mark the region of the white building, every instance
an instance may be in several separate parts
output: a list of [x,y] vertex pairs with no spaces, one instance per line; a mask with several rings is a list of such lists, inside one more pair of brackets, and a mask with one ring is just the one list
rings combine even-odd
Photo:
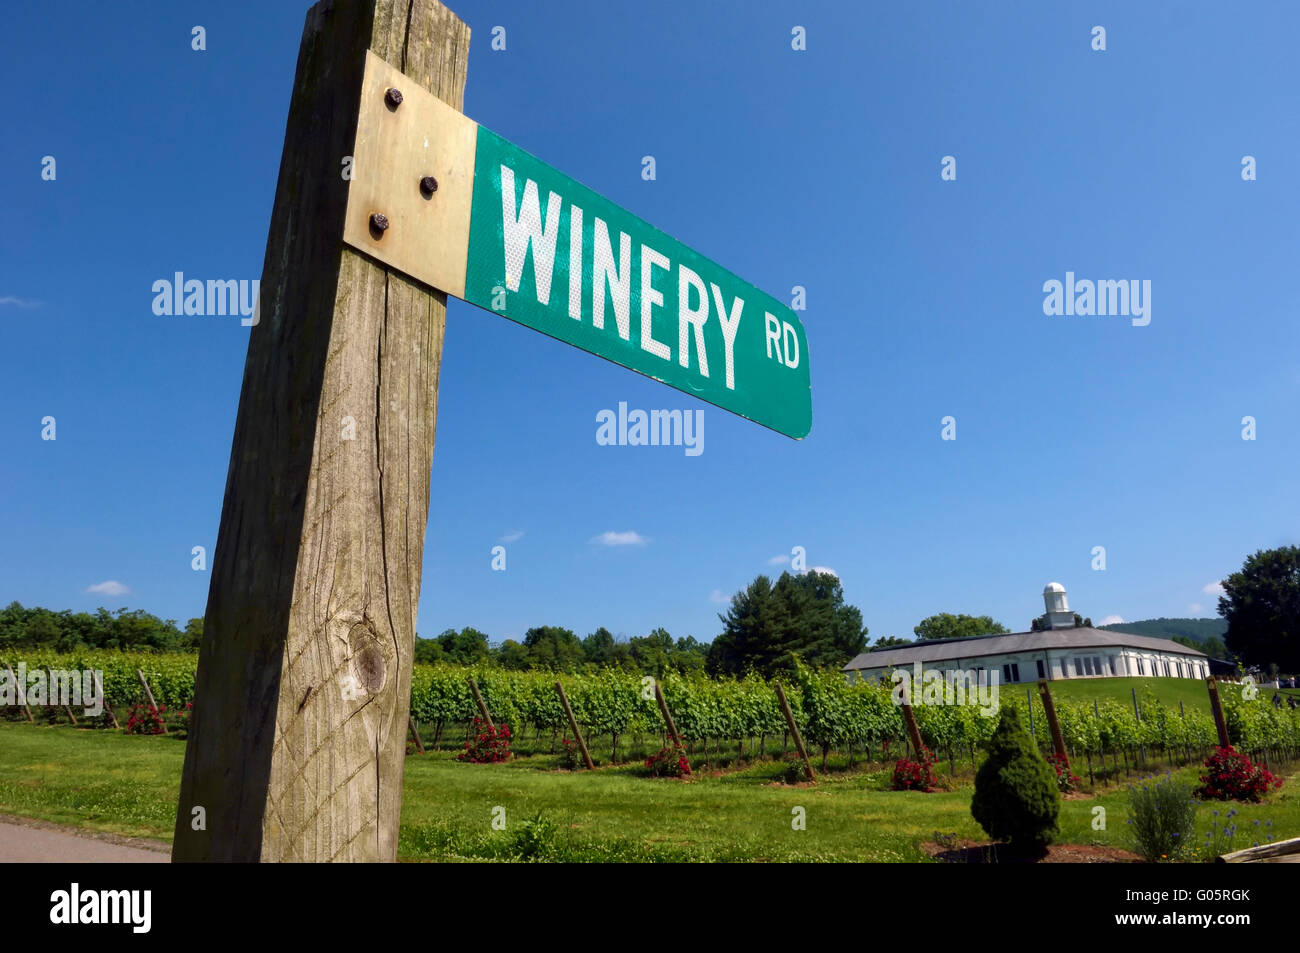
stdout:
[[925,671],[998,669],[1002,683],[1010,683],[1081,678],[1137,676],[1205,679],[1210,673],[1209,658],[1202,652],[1170,640],[1076,626],[1062,585],[1051,582],[1044,590],[1048,628],[1043,631],[993,635],[918,643],[859,654],[843,668],[850,679],[885,676],[895,668],[911,668],[920,661]]

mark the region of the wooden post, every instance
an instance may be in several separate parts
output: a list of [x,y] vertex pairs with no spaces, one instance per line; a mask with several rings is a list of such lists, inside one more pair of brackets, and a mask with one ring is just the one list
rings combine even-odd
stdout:
[[680,748],[684,747],[658,681],[656,679],[655,686],[655,694],[661,713],[663,716],[670,736],[674,743],[675,747]]
[[1038,685],[1050,731],[1055,753],[1068,761],[1068,756],[1056,715],[1048,684],[1045,679],[1039,679]]
[[1226,722],[1222,708],[1216,681],[1212,676],[1206,679],[1212,712],[1216,727],[1220,747],[1230,747],[1230,742]]
[[414,740],[418,754],[422,755],[426,753],[418,732],[418,729],[414,721],[412,716],[408,715],[408,724],[411,735]]
[[[48,696],[52,705],[54,704],[55,684],[55,678],[51,667],[46,666]],[[75,727],[78,723],[70,707],[66,704],[60,707],[62,707],[70,722]]]
[[491,717],[488,709],[481,695],[475,679],[471,676],[469,682],[474,699],[484,719],[495,734],[495,726]]
[[[162,716],[159,714],[157,705],[153,694],[145,676],[141,669],[137,669],[138,676],[146,694],[149,704],[155,715],[162,722]],[[162,723],[163,733],[167,732],[165,721]]]
[[26,695],[25,686],[19,683],[17,676],[8,662],[5,665],[15,686],[16,694],[20,704],[25,712],[29,722],[34,723],[34,719],[26,700]]
[[[308,11],[298,56],[260,286],[260,310],[250,335],[209,591],[173,845],[175,861],[394,861],[396,856],[416,619],[428,506],[446,297],[343,244],[349,182],[342,177],[355,143],[367,49],[455,108],[462,108],[470,29],[436,0],[322,0]],[[191,814],[204,807],[207,827],[195,831]]]
[[557,680],[555,687],[558,693],[564,710],[575,737],[578,743],[588,770],[594,770],[595,768],[584,739],[580,731],[566,695],[565,694],[561,683]]
[[95,681],[100,699],[113,725],[114,729],[121,729],[117,720],[110,701],[107,697],[103,684],[102,676],[100,672],[96,670],[94,674]]
[[914,756],[919,762],[922,758],[924,746],[910,701],[906,696],[906,691],[902,700],[902,712],[910,742],[914,750]]
[[797,749],[805,765],[810,781],[816,782],[815,773],[812,766],[801,735],[799,731],[781,683],[774,683],[779,702],[788,726],[789,730],[795,741]]

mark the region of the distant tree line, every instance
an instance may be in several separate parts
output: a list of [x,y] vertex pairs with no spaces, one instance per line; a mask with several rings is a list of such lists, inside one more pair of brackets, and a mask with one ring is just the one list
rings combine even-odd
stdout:
[[508,639],[494,647],[486,634],[474,628],[448,629],[436,637],[416,639],[415,661],[429,663],[441,661],[467,665],[490,663],[511,670],[538,670],[568,673],[609,667],[662,676],[672,671],[687,674],[703,670],[709,646],[689,636],[674,640],[664,628],[657,628],[647,635],[619,641],[604,626],[582,639],[570,629],[557,626],[540,626],[528,629],[522,640]]
[[[783,573],[775,582],[763,574],[733,596],[729,611],[718,616],[723,630],[710,644],[689,636],[674,638],[664,627],[627,639],[617,638],[604,626],[581,638],[571,629],[549,624],[528,629],[520,641],[509,637],[498,645],[477,628],[448,629],[433,638],[417,638],[414,649],[416,663],[495,664],[510,670],[537,670],[568,673],[609,667],[661,677],[673,671],[681,674],[738,675],[753,672],[766,677],[794,672],[796,659],[813,668],[840,667],[865,649],[867,632],[858,609],[844,602],[841,582],[834,574],[813,571],[799,574]],[[162,620],[142,610],[97,610],[95,614],[22,607],[17,601],[0,613],[0,648],[44,648],[67,652],[81,648],[164,651],[197,649],[202,637],[203,619],[191,619],[182,631],[173,620]]]
[[16,600],[0,611],[0,650],[11,648],[44,648],[62,652],[72,652],[84,649],[118,649],[126,651],[197,651],[204,627],[202,618],[191,618],[181,630],[175,620],[164,620],[141,609],[120,608],[111,612],[101,606],[94,612],[55,611],[39,607],[25,607]]

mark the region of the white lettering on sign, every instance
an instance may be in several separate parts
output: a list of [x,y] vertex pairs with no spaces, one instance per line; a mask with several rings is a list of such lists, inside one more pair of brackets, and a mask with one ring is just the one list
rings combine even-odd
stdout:
[[[708,364],[704,341],[704,326],[708,317],[708,302],[706,289],[700,276],[687,266],[681,265],[679,269],[679,364],[686,369],[690,367],[688,329],[693,329],[700,375],[709,378]],[[689,303],[691,290],[697,297],[699,304],[697,308],[691,308]]]
[[561,198],[551,191],[548,196],[546,222],[544,227],[541,221],[537,183],[531,180],[526,181],[523,200],[516,219],[515,212],[515,179],[513,170],[502,164],[502,199],[507,288],[511,291],[517,290],[530,243],[533,251],[537,301],[544,306],[549,304],[550,288],[559,223]]
[[790,323],[779,319],[770,313],[765,312],[765,334],[766,354],[768,358],[772,358],[792,369],[799,367],[800,353],[797,331]]
[[[745,307],[744,298],[736,297],[728,304],[718,283],[707,283],[694,269],[678,263],[646,244],[639,245],[640,278],[640,349],[666,361],[672,361],[671,332],[659,339],[654,334],[655,310],[665,310],[664,290],[655,286],[656,268],[669,273],[677,269],[677,361],[682,368],[692,367],[692,345],[699,376],[710,378],[705,336],[720,331],[726,388],[736,390],[734,344]],[[568,285],[567,316],[581,322],[585,279],[590,281],[593,327],[604,330],[607,302],[612,306],[618,336],[631,343],[632,237],[621,230],[617,232],[617,249],[608,223],[598,215],[591,216],[592,262],[589,276],[583,268],[585,210],[569,203]],[[500,165],[506,286],[511,291],[518,291],[525,261],[532,250],[537,302],[548,307],[564,198],[549,190],[543,217],[538,183],[525,177],[522,200],[517,206],[517,176],[507,164]],[[798,367],[800,359],[798,336],[793,325],[766,314],[767,356],[790,368]],[[709,321],[716,316],[717,331]]]
[[666,270],[671,268],[671,263],[667,258],[647,245],[642,245],[641,255],[641,348],[667,361],[671,356],[670,348],[665,344],[653,339],[652,310],[655,305],[663,307],[663,294],[653,288],[653,268],[658,267]]
[[630,262],[630,236],[620,231],[619,262],[615,265],[607,226],[603,219],[594,216],[593,297],[593,323],[596,328],[603,329],[606,288],[613,303],[619,335],[625,340],[629,340]]

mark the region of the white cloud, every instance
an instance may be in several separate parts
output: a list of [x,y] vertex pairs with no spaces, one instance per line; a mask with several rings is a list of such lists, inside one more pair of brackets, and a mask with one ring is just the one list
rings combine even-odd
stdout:
[[1199,603],[1191,603],[1188,607],[1188,611],[1195,613],[1199,613],[1203,611],[1203,605]]
[[790,556],[786,554],[780,554],[767,560],[767,565],[781,565],[790,562]]
[[25,309],[30,309],[39,307],[42,303],[36,300],[24,299],[14,296],[7,295],[5,296],[0,296],[0,306],[5,306],[10,305]]
[[731,598],[719,589],[714,589],[710,594],[709,598],[711,602],[719,604],[727,604]]
[[1119,615],[1113,614],[1102,618],[1098,624],[1100,626],[1119,624],[1123,623],[1125,620]]
[[838,579],[839,577],[837,572],[833,568],[822,566],[814,566],[809,568],[808,572],[814,572],[828,574],[833,576]]
[[590,543],[611,547],[637,545],[645,545],[650,540],[634,531],[619,532],[607,531],[591,538]]
[[108,580],[103,582],[91,585],[84,591],[87,593],[95,593],[114,596],[128,594],[132,591],[127,586],[115,580]]
[[525,531],[521,530],[514,530],[500,537],[500,542],[505,543],[512,543],[519,540],[525,536]]
[[1204,594],[1218,595],[1222,595],[1226,593],[1220,580],[1205,585],[1202,590]]

